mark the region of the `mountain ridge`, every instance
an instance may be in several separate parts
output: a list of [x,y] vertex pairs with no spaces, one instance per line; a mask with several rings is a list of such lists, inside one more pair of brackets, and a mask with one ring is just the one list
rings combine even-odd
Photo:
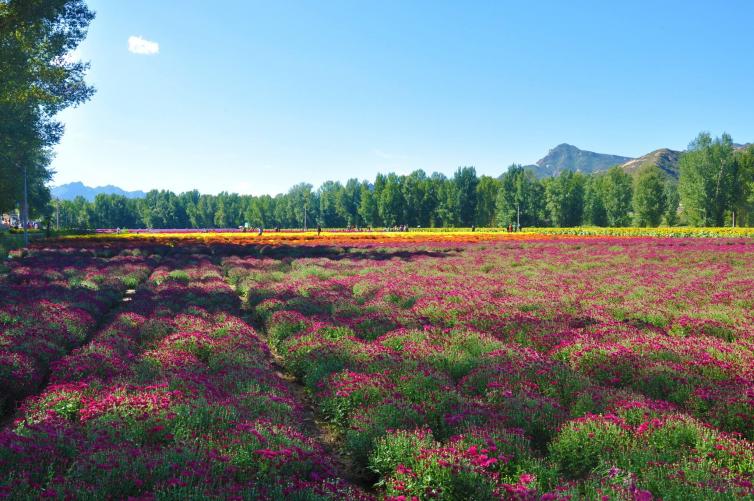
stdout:
[[81,181],[76,181],[51,188],[52,197],[63,200],[72,200],[79,196],[84,197],[87,201],[92,202],[98,194],[115,194],[124,196],[128,198],[142,198],[146,196],[145,192],[140,190],[128,191],[113,185],[109,185],[93,187],[86,186]]
[[[524,167],[533,171],[538,178],[552,177],[558,175],[565,170],[570,170],[589,174],[606,170],[614,166],[618,166],[631,175],[636,174],[641,167],[646,164],[655,165],[671,178],[678,179],[679,173],[678,164],[683,151],[661,148],[635,158],[609,154],[591,152],[566,143],[562,143],[548,151],[546,155],[535,163]],[[123,195],[128,198],[144,198],[147,194],[142,190],[128,191],[113,185],[91,187],[84,185],[81,181],[77,181],[51,188],[52,197],[64,200],[72,200],[78,196],[82,196],[88,201],[92,202],[98,193]],[[736,150],[741,150],[754,145],[754,143],[737,144],[733,145]]]
[[[586,150],[582,150],[575,146],[566,143],[562,143],[549,151],[547,155],[533,164],[524,167],[532,170],[538,178],[556,176],[565,170],[570,170],[589,174],[606,170],[614,166],[618,166],[631,175],[635,175],[642,166],[648,164],[657,166],[668,176],[677,180],[679,176],[679,160],[684,151],[673,150],[669,148],[660,148],[637,158],[623,157],[616,155],[597,153]],[[743,144],[733,143],[734,150],[742,150],[754,145],[754,143],[747,143]]]
[[535,164],[526,166],[534,172],[538,178],[556,176],[566,169],[589,174],[593,172],[604,170],[615,165],[622,164],[634,159],[632,157],[592,152],[587,150],[583,150],[567,143],[562,143],[549,150],[546,156],[538,160]]
[[683,152],[664,148],[660,148],[638,158],[627,161],[620,166],[623,170],[632,175],[638,172],[641,167],[647,164],[655,165],[667,175],[673,178],[678,178],[679,173],[678,164],[680,157]]

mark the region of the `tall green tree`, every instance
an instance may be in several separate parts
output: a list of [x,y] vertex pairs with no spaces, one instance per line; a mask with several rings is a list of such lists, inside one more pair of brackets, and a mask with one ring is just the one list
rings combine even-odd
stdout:
[[[244,223],[245,216],[242,201],[239,195],[235,193],[221,192],[216,197],[216,204],[214,220],[215,226],[219,228],[232,228],[240,226]],[[180,209],[183,208],[177,208],[176,213],[176,221],[177,227],[184,227],[182,223],[184,217]]]
[[405,224],[406,218],[406,206],[400,179],[394,172],[387,175],[384,186],[377,201],[379,214],[381,219],[386,226],[392,226]]
[[621,227],[628,226],[631,221],[632,202],[633,192],[633,180],[630,175],[623,170],[619,165],[611,168],[604,174],[603,191],[603,203],[605,210],[608,225],[614,227]]
[[413,227],[420,226],[427,226],[430,224],[431,212],[434,210],[435,202],[431,188],[431,183],[424,170],[417,170],[402,178],[402,186],[403,194],[406,210],[406,224]]
[[83,0],[7,0],[0,2],[0,210],[9,209],[22,200],[23,178],[27,177],[30,194],[30,207],[39,210],[47,206],[49,194],[45,184],[51,177],[49,166],[51,158],[50,149],[60,141],[64,126],[54,118],[63,109],[83,103],[91,97],[94,90],[83,81],[87,65],[71,59],[70,54],[86,36],[88,26],[94,16]]
[[437,208],[435,212],[431,226],[456,227],[461,225],[459,202],[460,198],[456,193],[457,188],[454,182],[440,173],[433,173],[431,177],[433,188],[437,198]]
[[689,146],[689,150],[682,155],[679,161],[680,174],[678,187],[682,209],[686,218],[691,224],[703,226],[723,226],[725,219],[726,211],[736,210],[734,204],[740,197],[740,190],[738,162],[730,135],[724,134],[719,138],[712,139],[709,133],[703,132]]
[[300,183],[289,189],[287,196],[288,208],[286,212],[288,225],[294,227],[305,227],[309,228],[314,227],[317,223],[318,208],[319,202],[318,198],[312,190],[313,186],[307,183]]
[[476,225],[482,227],[491,227],[495,225],[495,221],[497,198],[501,185],[500,181],[489,176],[481,176],[477,185],[477,204],[475,212],[476,216]]
[[735,203],[736,221],[737,225],[741,226],[745,225],[749,226],[754,225],[754,145],[751,145],[745,149],[736,153],[739,170],[739,183],[740,189],[738,193],[738,199]]
[[584,199],[585,178],[583,174],[567,170],[556,177],[547,180],[545,188],[546,207],[551,221],[556,227],[572,227],[581,225]]
[[358,212],[359,216],[365,225],[372,226],[378,226],[381,224],[376,198],[374,193],[374,189],[367,181],[363,181],[360,187],[360,198]]
[[198,208],[198,203],[201,196],[197,189],[191,191],[182,193],[178,195],[178,202],[183,208],[186,214],[188,221],[188,226],[192,228],[199,228],[203,227],[198,224],[199,211]]
[[457,218],[462,226],[468,227],[475,223],[475,215],[477,203],[477,191],[478,179],[475,168],[466,166],[468,167],[459,167],[454,174],[453,181],[454,194],[457,199],[456,204],[458,212]]
[[504,227],[510,224],[516,224],[520,221],[521,226],[535,226],[539,224],[543,207],[543,187],[531,171],[518,164],[512,164],[500,178],[500,185],[496,201],[496,220],[497,224]]
[[136,207],[136,202],[121,195],[111,194],[98,194],[95,198],[92,209],[92,215],[93,225],[99,228],[133,228],[138,226],[139,222]]
[[632,202],[634,211],[635,222],[637,226],[644,227],[648,226],[653,227],[658,226],[661,222],[666,209],[666,183],[668,182],[660,169],[654,165],[648,164],[641,167],[636,177],[634,193]]
[[348,180],[343,188],[338,194],[336,200],[336,212],[347,225],[355,226],[360,225],[361,221],[358,210],[360,204],[361,190],[361,186],[358,179],[353,178]]
[[586,178],[584,196],[584,211],[583,218],[585,224],[602,227],[608,225],[607,211],[605,205],[604,187],[605,181],[605,176],[598,174],[592,174]]
[[151,190],[140,202],[139,206],[140,218],[145,227],[161,229],[170,228],[182,227],[179,223],[179,211],[182,210],[177,203],[177,197],[174,192],[163,190]]
[[679,214],[680,198],[678,190],[678,183],[673,181],[668,181],[665,185],[665,210],[663,215],[664,217],[665,224],[669,226],[674,226],[678,224],[679,220]]
[[318,191],[319,207],[318,223],[325,227],[342,227],[346,224],[345,220],[338,211],[338,200],[343,190],[341,182],[327,181],[320,186]]
[[78,196],[72,200],[58,201],[55,203],[57,212],[56,219],[59,216],[61,227],[71,229],[89,229],[94,227],[94,220],[93,204],[90,204],[84,197]]

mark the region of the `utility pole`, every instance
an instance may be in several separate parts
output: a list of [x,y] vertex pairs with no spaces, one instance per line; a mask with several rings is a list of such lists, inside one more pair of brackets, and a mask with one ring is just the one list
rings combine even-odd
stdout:
[[27,168],[24,164],[24,205],[22,215],[22,222],[24,229],[24,246],[27,247],[29,242],[28,239],[28,197],[27,174]]

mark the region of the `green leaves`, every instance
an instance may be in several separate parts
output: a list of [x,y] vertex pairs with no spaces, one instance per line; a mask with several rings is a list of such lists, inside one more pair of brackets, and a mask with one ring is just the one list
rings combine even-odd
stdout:
[[738,198],[738,193],[742,185],[739,175],[739,164],[735,155],[731,137],[727,133],[713,140],[709,133],[700,133],[687,152],[682,155],[679,164],[680,170],[679,191],[681,204],[686,218],[691,224],[699,226],[723,226],[726,212],[734,209],[733,204]]
[[63,131],[62,125],[55,120],[55,115],[65,108],[83,103],[92,96],[94,90],[83,81],[88,64],[77,61],[71,61],[66,58],[85,37],[88,25],[94,16],[83,0],[50,0],[43,2],[9,1],[0,5],[0,181],[0,210],[13,208],[23,189],[20,172],[26,167],[28,173],[32,206],[41,210],[49,200],[49,193],[43,184],[52,176],[48,166],[51,158],[49,149],[59,141]]
[[666,190],[666,183],[668,183],[659,168],[653,165],[645,165],[639,172],[636,181],[633,203],[636,225],[643,227],[648,226],[655,227],[659,225],[666,210],[667,205]]

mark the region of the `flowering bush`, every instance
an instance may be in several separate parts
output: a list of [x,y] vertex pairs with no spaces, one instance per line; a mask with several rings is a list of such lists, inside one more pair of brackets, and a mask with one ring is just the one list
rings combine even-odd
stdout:
[[0,308],[0,374],[8,424],[0,433],[0,498],[130,498],[369,499],[372,495],[388,499],[725,499],[754,496],[754,332],[752,240],[738,239],[569,236],[448,232],[441,234],[312,234],[124,236],[70,240],[13,260],[0,280],[5,303]]
[[100,318],[121,299],[126,290],[145,280],[153,263],[147,259],[126,254],[107,257],[97,257],[95,253],[63,249],[58,251],[36,250],[24,259],[10,263],[10,270],[0,286],[3,300],[0,309],[0,413],[13,402],[34,392],[46,377],[51,363],[61,358],[69,351],[85,342]]
[[275,373],[268,350],[251,327],[236,315],[240,302],[217,269],[205,256],[188,254],[168,256],[135,293],[112,316],[112,320],[95,333],[90,342],[52,365],[50,380],[54,382],[41,393],[25,400],[13,427],[0,433],[0,494],[16,498],[44,496],[125,498],[130,497],[243,497],[275,499],[287,495],[325,499],[366,496],[337,477],[332,462],[319,444],[303,432],[302,405],[295,399],[288,384]]
[[[751,400],[748,396],[753,364],[749,332],[754,323],[747,292],[754,282],[750,265],[754,244],[743,240],[688,240],[608,237],[505,240],[471,243],[458,238],[453,245],[427,237],[421,244],[395,240],[386,247],[364,240],[326,255],[291,253],[281,246],[276,257],[226,257],[223,266],[241,294],[255,298],[247,304],[285,365],[306,385],[322,417],[334,424],[348,453],[368,481],[377,481],[388,498],[463,498],[462,492],[477,498],[558,499],[605,496],[621,499],[720,492],[732,495],[746,493],[752,473],[719,459],[709,462],[709,432],[750,452],[750,443],[722,432],[737,432],[751,438]],[[490,456],[488,441],[469,442],[469,430],[504,430],[516,448]],[[661,474],[675,466],[689,477],[660,483]],[[654,418],[665,423],[658,430],[645,431]],[[470,454],[486,449],[478,465]],[[496,443],[496,453],[507,449]]]

